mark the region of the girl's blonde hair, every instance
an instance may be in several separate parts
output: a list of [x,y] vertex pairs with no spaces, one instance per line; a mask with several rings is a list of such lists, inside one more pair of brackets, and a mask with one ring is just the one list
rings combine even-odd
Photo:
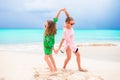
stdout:
[[56,33],[56,24],[51,20],[47,20],[48,26],[45,31],[44,34],[44,36],[48,36],[52,34],[55,35]]

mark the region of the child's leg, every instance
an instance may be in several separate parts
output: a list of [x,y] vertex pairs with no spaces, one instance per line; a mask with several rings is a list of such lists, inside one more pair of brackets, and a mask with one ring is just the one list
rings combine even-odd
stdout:
[[76,59],[79,71],[81,69],[81,65],[80,58],[80,54],[81,53],[77,52],[74,54],[76,55]]
[[51,72],[53,72],[52,65],[49,59],[49,55],[45,55],[45,57],[44,58],[49,67]]
[[76,59],[78,67],[79,72],[80,71],[87,72],[87,70],[86,69],[82,69],[81,66],[80,53],[78,51],[74,54],[76,55]]
[[54,58],[52,57],[52,53],[50,56],[50,61],[51,59],[52,64],[54,67],[54,71],[56,71],[57,70]]
[[66,67],[66,66],[70,60],[71,58],[71,50],[69,46],[66,51],[67,58],[65,59],[63,69],[67,68]]

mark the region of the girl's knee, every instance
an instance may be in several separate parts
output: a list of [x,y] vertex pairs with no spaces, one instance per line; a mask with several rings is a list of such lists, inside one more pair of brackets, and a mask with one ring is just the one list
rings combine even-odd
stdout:
[[75,52],[76,56],[80,56],[80,53],[78,51],[76,54]]

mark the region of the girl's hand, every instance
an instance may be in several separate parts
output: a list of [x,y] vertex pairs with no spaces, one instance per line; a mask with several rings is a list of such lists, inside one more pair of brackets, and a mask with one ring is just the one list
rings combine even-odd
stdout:
[[59,10],[60,12],[65,11],[65,8],[63,8]]
[[57,54],[58,54],[58,50],[54,50],[54,53]]
[[54,48],[54,53],[57,54],[56,50]]
[[63,8],[63,10],[65,13],[68,18],[70,16],[66,9],[67,8]]
[[66,10],[66,8],[63,8],[64,13]]

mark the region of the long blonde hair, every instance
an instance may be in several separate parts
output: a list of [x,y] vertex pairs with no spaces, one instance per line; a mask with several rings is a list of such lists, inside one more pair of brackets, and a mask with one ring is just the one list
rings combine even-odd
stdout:
[[51,20],[47,20],[48,26],[45,31],[44,34],[44,36],[48,36],[52,34],[55,35],[56,33],[56,24]]

